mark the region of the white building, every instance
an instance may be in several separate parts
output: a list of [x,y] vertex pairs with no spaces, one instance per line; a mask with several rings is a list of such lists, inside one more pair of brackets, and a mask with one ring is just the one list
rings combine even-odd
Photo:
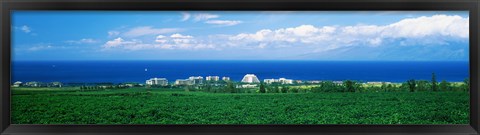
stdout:
[[306,81],[307,83],[316,84],[322,83],[322,81],[318,80],[313,80],[311,81]]
[[246,74],[243,78],[241,82],[246,83],[260,83],[260,82],[256,75],[252,74]]
[[273,83],[278,82],[278,79],[272,79],[274,78],[270,79],[264,79],[264,81],[263,82],[267,84],[269,84]]
[[168,80],[165,78],[152,78],[148,80],[146,80],[146,85],[151,85],[164,86],[168,85]]
[[201,76],[191,76],[191,78],[190,76],[188,80],[190,80],[194,83],[192,84],[202,84],[203,82],[203,77]]
[[264,83],[270,84],[273,83],[288,84],[293,84],[293,80],[292,79],[288,79],[284,78],[275,79],[271,78],[273,79],[264,79]]
[[293,84],[293,80],[292,79],[280,78],[279,77],[279,82],[282,84]]
[[14,87],[20,87],[22,84],[22,82],[18,81],[17,81],[11,86]]
[[206,81],[219,81],[219,76],[207,76],[206,79]]
[[236,88],[257,88],[257,84],[243,84],[241,85],[237,85]]
[[204,81],[202,76],[192,76],[187,79],[178,79],[175,81],[175,85],[190,85],[203,84]]
[[47,85],[49,87],[62,87],[63,84],[60,82],[52,82]]
[[343,83],[343,81],[333,81],[334,84],[337,84],[342,85]]
[[222,80],[225,81],[230,81],[230,77],[222,77]]
[[193,85],[193,84],[192,80],[188,79],[178,79],[175,81],[175,85]]

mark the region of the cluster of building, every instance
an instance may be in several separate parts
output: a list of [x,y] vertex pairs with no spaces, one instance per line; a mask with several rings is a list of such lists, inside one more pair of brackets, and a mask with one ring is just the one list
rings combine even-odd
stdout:
[[[255,83],[260,83],[260,81],[256,75],[252,74],[246,74],[241,81],[243,83],[248,83],[246,84],[237,85],[237,88],[253,88],[257,87],[257,84]],[[283,78],[275,79],[271,78],[273,79],[264,79],[263,83],[270,84],[276,83],[281,84],[293,84],[294,80],[290,79]]]
[[[203,84],[206,82],[213,82],[213,84],[218,84],[214,82],[216,82],[220,81],[220,77],[218,76],[206,76],[205,79],[201,76],[192,76],[186,79],[177,79],[174,83],[174,85],[178,86],[199,85]],[[242,84],[235,86],[238,88],[254,88],[258,86],[257,84],[260,83],[260,79],[254,74],[247,74],[242,78],[241,82]],[[152,78],[148,80],[146,80],[146,85],[149,86],[166,86],[169,84],[167,79],[165,78]],[[290,79],[282,78],[278,78],[280,79],[264,79],[264,82],[267,84],[277,83],[282,84],[293,84],[294,80]],[[222,77],[221,80],[226,81],[230,81],[230,77]]]
[[[220,77],[218,76],[209,76],[205,77],[205,81],[204,78],[201,76],[192,76],[186,79],[177,79],[174,83],[174,85],[180,86],[191,85],[196,85],[203,84],[206,82],[204,81],[215,82],[220,81]],[[167,79],[165,78],[152,78],[148,80],[146,80],[146,85],[151,86],[155,85],[156,86],[166,86],[169,84]],[[230,79],[230,77],[222,77],[222,80],[225,81],[229,81]]]
[[[226,81],[230,81],[230,77],[225,76],[221,78],[218,76],[206,76],[205,79],[201,76],[192,76],[186,79],[177,79],[174,83],[174,85],[178,86],[199,85],[203,84],[207,82],[217,85],[225,85],[220,82],[219,84],[220,80]],[[295,84],[293,83],[302,84],[300,83],[316,84],[323,83],[319,80],[301,81],[303,80],[295,80],[283,78],[276,79],[272,78],[270,79],[265,79],[262,81],[266,84]],[[258,86],[257,84],[260,83],[260,79],[254,74],[246,74],[242,79],[240,84],[235,86],[238,88],[254,88]],[[23,87],[21,86],[28,87],[62,87],[63,85],[62,83],[58,82],[44,83],[35,81],[31,82],[23,83],[19,81],[13,83],[12,87]],[[145,81],[145,86],[169,86],[169,81],[165,78],[152,78]],[[124,83],[117,85],[124,87],[131,87],[144,86],[143,84],[135,83]],[[381,84],[385,83],[387,84],[391,84],[391,82],[368,82],[365,84]],[[94,86],[113,86],[113,84],[103,84],[101,85],[97,84]],[[333,81],[333,83],[338,84],[343,84],[343,81]],[[80,86],[85,86],[85,84],[81,84]],[[76,86],[75,84],[70,86]],[[69,86],[71,85],[66,85]]]
[[269,84],[275,83],[284,84],[293,84],[293,80],[292,79],[288,79],[284,78],[275,79],[271,78],[273,79],[264,79],[264,83]]
[[[297,83],[303,83],[314,84],[318,84],[323,82],[325,81],[315,80],[312,80],[303,82],[301,81]],[[343,81],[332,81],[332,83],[337,84],[343,84]]]
[[165,78],[150,78],[152,79],[146,80],[146,83],[144,84],[148,85],[152,85],[163,86],[167,86],[168,84],[168,80]]
[[64,85],[60,82],[53,82],[47,83],[39,82],[35,81],[29,82],[24,83],[20,81],[17,81],[13,83],[12,87],[61,87]]
[[123,88],[132,87],[141,87],[145,85],[143,84],[133,82],[116,84],[112,83],[71,83],[53,82],[49,82],[49,83],[34,81],[24,83],[20,81],[16,81],[10,86],[15,87],[70,87],[89,86],[96,86],[100,88],[119,87]]
[[[204,82],[203,77],[201,76],[192,76],[186,79],[178,79],[175,81],[175,85],[194,85],[203,84]],[[209,78],[211,79],[210,76]]]
[[[290,79],[283,78],[275,79],[271,78],[273,79],[264,79],[263,82],[267,84],[279,83],[280,84],[293,84],[294,80]],[[246,74],[241,81],[243,83],[260,83],[260,81],[256,75],[252,74]]]

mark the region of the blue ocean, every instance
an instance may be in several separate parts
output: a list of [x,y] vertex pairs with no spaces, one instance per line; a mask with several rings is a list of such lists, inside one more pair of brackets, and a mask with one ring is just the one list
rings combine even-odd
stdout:
[[297,80],[346,80],[371,81],[403,82],[409,79],[424,80],[430,80],[433,72],[436,74],[437,80],[456,81],[462,81],[469,76],[469,62],[450,61],[446,62],[415,62],[363,61],[16,61],[12,63],[12,81],[20,81],[25,82],[32,81],[49,82],[58,81],[66,83],[88,83],[109,82],[113,83],[130,82],[135,82],[144,83],[147,79],[155,77],[166,78],[172,83],[177,79],[185,79],[191,76],[226,76],[235,81],[240,81],[245,74],[255,74],[260,80],[274,78],[285,78]]

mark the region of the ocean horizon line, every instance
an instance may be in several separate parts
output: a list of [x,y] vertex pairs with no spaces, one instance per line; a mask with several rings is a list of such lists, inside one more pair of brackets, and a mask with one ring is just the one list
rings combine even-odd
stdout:
[[[318,83],[312,83],[311,81],[330,82],[338,82],[353,81],[359,83],[365,83],[363,84],[370,83],[385,83],[400,84],[405,83],[409,80],[401,81],[373,81],[353,80],[349,79],[343,80],[300,80],[292,79],[295,81],[303,81],[304,84],[320,84]],[[134,83],[145,84],[145,81],[134,81],[114,82],[105,81],[95,82],[81,82],[61,81],[25,81],[17,80],[11,82],[12,84],[17,81],[24,82],[37,82],[46,83],[57,82],[69,84],[81,83],[86,84],[93,84],[108,83],[117,84]],[[173,84],[176,82],[175,80],[182,80],[186,78],[180,79],[175,79],[172,82],[170,79],[166,78],[167,79],[169,84]],[[463,83],[463,81],[448,81],[446,82],[453,83]],[[238,83],[243,83],[245,82],[241,82],[241,80],[234,80],[231,82]],[[413,80],[420,81],[431,81],[429,80],[421,79],[417,80],[415,79]],[[261,84],[262,83],[265,83],[262,78]],[[247,84],[254,84],[256,83],[244,83]],[[275,79],[273,78],[266,78],[269,79]],[[222,81],[224,80],[220,80],[218,81]],[[148,79],[153,79],[151,78],[150,78]],[[258,83],[255,84],[259,84],[260,83]]]
[[409,79],[424,80],[430,80],[433,72],[439,80],[456,81],[463,81],[468,75],[470,69],[469,62],[456,62],[438,61],[434,62],[388,61],[229,61],[227,60],[219,61],[136,61],[123,61],[18,61],[11,64],[13,80],[32,81],[51,81],[74,82],[143,82],[147,79],[155,77],[171,79],[183,79],[192,76],[227,76],[234,80],[241,80],[247,74],[256,74],[260,79],[283,78],[298,80],[348,80],[371,81],[403,82]]
[[200,60],[190,59],[172,60],[168,59],[166,60],[13,60],[10,62],[58,62],[56,61],[64,62],[69,61],[73,62],[90,61],[129,61],[127,62],[135,61],[139,61],[137,62],[144,61],[296,61],[303,62],[301,61],[310,62],[470,62],[469,60],[463,61],[465,60],[240,60],[242,59],[234,60],[224,60],[214,59],[208,60],[210,59]]

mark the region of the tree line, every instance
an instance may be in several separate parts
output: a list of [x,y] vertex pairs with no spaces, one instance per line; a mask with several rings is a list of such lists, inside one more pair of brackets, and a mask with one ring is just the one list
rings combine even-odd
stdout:
[[421,91],[433,91],[431,92],[439,91],[469,91],[470,83],[468,78],[464,79],[463,83],[459,85],[455,85],[443,79],[439,84],[437,80],[435,73],[432,73],[432,77],[430,81],[424,80],[420,80],[410,79],[403,83],[399,87],[398,85],[388,84],[384,82],[379,87],[375,86],[370,86],[364,87],[360,82],[348,80],[344,81],[343,80],[343,84],[336,84],[330,81],[322,82],[317,86],[311,88],[311,91],[315,93],[316,92],[366,92],[370,91],[379,92],[379,91],[383,92],[406,91],[412,92]]
[[261,83],[257,84],[257,88],[236,88],[235,83],[231,81],[227,81],[222,85],[216,86],[213,84],[208,82],[204,85],[200,86],[185,86],[185,91],[199,91],[215,93],[308,93],[335,92],[386,92],[407,91],[411,92],[424,91],[430,91],[434,92],[439,91],[469,91],[470,83],[468,78],[465,79],[462,84],[456,84],[443,80],[439,82],[437,81],[435,73],[432,73],[431,81],[423,80],[416,80],[412,79],[408,80],[400,85],[382,82],[380,86],[369,85],[365,85],[361,82],[352,80],[346,80],[340,83],[331,81],[324,81],[314,85],[304,85],[308,87],[301,87],[298,85],[284,85],[276,83],[270,84]]

